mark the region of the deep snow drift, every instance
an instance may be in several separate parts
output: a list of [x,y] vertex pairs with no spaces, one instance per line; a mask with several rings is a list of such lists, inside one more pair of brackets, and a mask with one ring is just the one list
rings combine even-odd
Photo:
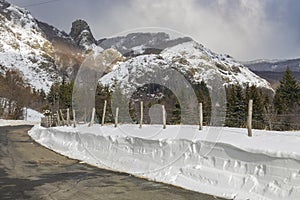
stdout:
[[96,125],[89,127],[83,125],[76,128],[67,127],[45,128],[36,126],[28,133],[31,137],[41,144],[59,153],[100,167],[129,173],[138,176],[183,187],[188,189],[211,194],[228,198],[243,199],[300,199],[300,132],[276,132],[253,130],[253,138],[248,138],[246,129],[214,127],[205,127],[204,131],[199,131],[196,126],[169,126],[164,130],[159,125],[145,126],[140,130],[137,125],[122,125],[117,128]]

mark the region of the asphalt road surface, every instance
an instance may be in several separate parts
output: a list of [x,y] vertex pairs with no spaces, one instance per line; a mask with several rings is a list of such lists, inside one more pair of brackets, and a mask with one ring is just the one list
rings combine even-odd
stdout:
[[17,126],[13,127],[0,127],[0,200],[11,199],[56,199],[60,200],[65,199],[70,199],[75,200],[80,199],[93,199],[108,200],[112,199],[121,200],[161,200],[165,199],[180,200],[184,199],[207,200],[217,199],[215,197],[186,190],[172,186],[153,182],[131,176],[127,174],[113,172],[101,169],[80,163],[76,160],[69,159],[45,148],[35,142],[28,136],[27,132],[32,126]]

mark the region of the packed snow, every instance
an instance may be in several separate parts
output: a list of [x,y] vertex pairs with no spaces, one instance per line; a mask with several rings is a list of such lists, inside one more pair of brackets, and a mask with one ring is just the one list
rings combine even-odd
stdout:
[[28,125],[36,125],[40,123],[35,121],[17,120],[8,120],[0,119],[0,127],[7,126],[13,126]]
[[66,156],[103,168],[127,173],[152,180],[171,184],[195,191],[232,199],[253,199],[257,200],[278,199],[300,199],[300,132],[281,132],[258,130],[253,130],[253,138],[248,138],[246,129],[218,127],[205,127],[203,131],[199,131],[197,126],[167,126],[166,130],[159,125],[144,125],[142,129],[135,125],[121,125],[115,128],[111,125],[104,126],[96,125],[89,127],[85,125],[81,125],[75,128],[66,127],[43,128],[37,125],[28,133],[32,138],[46,147]]
[[35,110],[28,108],[23,108],[23,115],[25,116],[23,116],[26,121],[35,122],[41,122],[41,118],[46,117],[43,114]]

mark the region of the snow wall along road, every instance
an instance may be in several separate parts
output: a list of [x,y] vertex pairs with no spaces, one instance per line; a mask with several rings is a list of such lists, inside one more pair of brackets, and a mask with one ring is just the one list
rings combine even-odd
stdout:
[[[246,138],[246,134],[236,133],[238,129],[226,129],[227,137],[231,137],[234,142],[229,142],[221,137],[217,143],[206,141],[200,137],[206,138],[204,128],[199,137],[192,141],[182,138],[173,139],[169,137],[176,127],[168,127],[162,135],[147,139],[123,135],[122,129],[109,126],[102,127],[98,126],[90,127],[84,126],[75,128],[65,127],[50,128],[46,129],[36,125],[29,133],[32,138],[46,147],[66,156],[103,168],[127,173],[152,180],[171,184],[192,190],[232,199],[300,199],[300,151],[296,154],[280,153],[268,148],[258,144],[256,149],[255,131],[252,144],[255,148],[251,150],[243,145],[239,138]],[[267,144],[267,140],[272,141],[271,136],[260,138],[260,144]],[[200,150],[211,149],[206,155],[201,155]],[[186,127],[186,132],[193,131],[197,127],[191,128]],[[150,127],[144,127],[143,131],[151,131]],[[277,140],[285,142],[284,138]]]

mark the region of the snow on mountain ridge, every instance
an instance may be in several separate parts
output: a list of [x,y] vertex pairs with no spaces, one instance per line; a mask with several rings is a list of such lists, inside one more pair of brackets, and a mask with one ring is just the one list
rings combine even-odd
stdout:
[[189,37],[185,37],[171,38],[169,34],[162,32],[138,32],[136,33],[132,33],[128,34],[125,36],[121,36],[105,39],[101,40],[103,41],[98,41],[98,45],[105,49],[110,48],[114,48],[121,52],[124,55],[129,55],[133,54],[134,56],[142,54],[148,49],[159,53],[160,52],[165,49],[165,48],[170,47],[189,41],[193,40]]
[[2,67],[1,73],[3,73],[7,70],[12,69],[20,71],[24,76],[26,82],[30,85],[37,89],[42,89],[48,92],[53,81],[58,75],[55,69],[54,58],[54,52],[52,44],[45,38],[36,21],[26,9],[20,8],[11,4],[7,4],[6,2],[1,2],[0,11],[0,22],[1,20],[0,29],[0,64]]
[[158,55],[154,54],[146,55],[141,55],[119,63],[114,67],[112,71],[100,79],[100,82],[105,85],[113,85],[115,80],[119,81],[121,84],[121,88],[125,90],[125,93],[142,86],[139,80],[145,73],[150,78],[156,76],[157,69],[159,71],[163,71],[168,68],[173,68],[182,73],[185,77],[189,77],[189,82],[199,82],[203,81],[207,83],[216,76],[222,77],[224,82],[223,86],[234,84],[238,84],[243,86],[250,85],[255,85],[259,87],[268,89],[272,91],[270,84],[265,80],[252,73],[249,69],[245,67],[240,63],[236,61],[228,55],[216,54],[194,41],[187,42],[165,49]]

